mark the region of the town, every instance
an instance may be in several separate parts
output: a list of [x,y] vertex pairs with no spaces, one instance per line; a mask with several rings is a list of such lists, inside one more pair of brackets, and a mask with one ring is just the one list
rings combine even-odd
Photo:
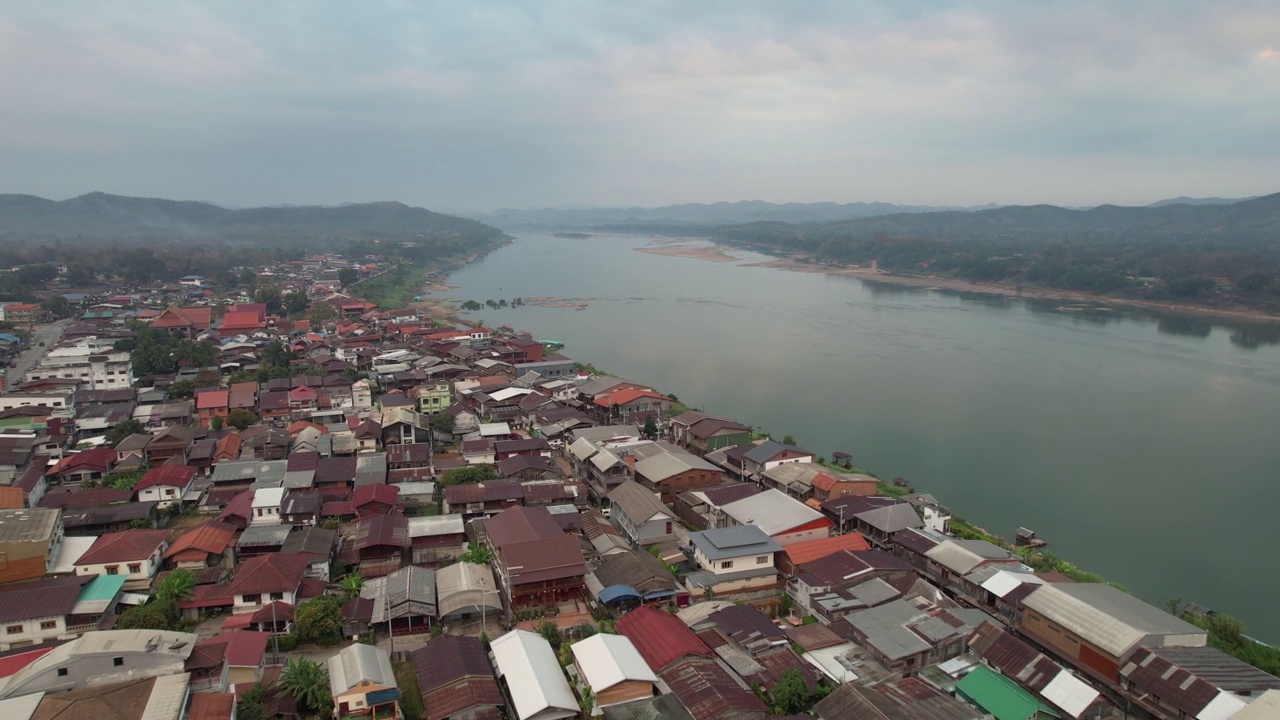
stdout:
[[693,719],[790,717],[958,720],[1260,719],[1280,717],[1280,679],[1210,644],[1209,609],[1153,606],[1112,585],[1036,563],[1040,542],[1028,531],[1011,546],[959,522],[939,499],[861,472],[850,453],[821,455],[710,410],[691,409],[655,387],[606,374],[565,355],[563,345],[508,328],[461,322],[437,303],[385,309],[361,294],[360,281],[395,270],[383,257],[315,256],[244,271],[272,279],[277,295],[259,299],[197,275],[39,304],[0,303],[9,366],[0,400],[0,700],[6,720],[47,720],[66,712],[142,720],[289,720],[313,717],[426,720]]

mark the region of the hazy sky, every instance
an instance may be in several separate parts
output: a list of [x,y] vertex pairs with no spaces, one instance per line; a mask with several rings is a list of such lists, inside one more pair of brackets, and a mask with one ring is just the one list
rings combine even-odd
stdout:
[[657,204],[737,200],[946,203],[1144,203],[1175,194],[1241,196],[1280,191],[1280,2],[1060,2],[1016,0],[1002,3],[833,2],[474,2],[40,2],[1,0],[0,5],[0,190],[63,198],[94,190],[245,205],[394,199],[443,210],[581,204]]

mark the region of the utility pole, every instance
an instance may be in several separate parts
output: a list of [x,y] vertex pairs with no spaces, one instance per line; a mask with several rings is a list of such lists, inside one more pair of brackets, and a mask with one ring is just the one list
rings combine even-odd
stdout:
[[389,603],[389,594],[386,581],[384,577],[383,587],[384,609],[387,614],[388,629],[390,644],[390,653],[394,658],[394,632]]

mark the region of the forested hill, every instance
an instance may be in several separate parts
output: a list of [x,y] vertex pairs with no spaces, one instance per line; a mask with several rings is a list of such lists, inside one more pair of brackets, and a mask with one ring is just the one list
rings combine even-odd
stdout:
[[229,209],[202,202],[126,197],[97,192],[62,201],[55,201],[28,195],[0,195],[0,239],[17,240],[79,239],[193,241],[294,241],[321,238],[364,239],[378,237],[421,237],[470,241],[480,244],[502,240],[503,232],[475,220],[446,215],[396,202],[365,203],[336,206],[300,206]]
[[725,242],[816,261],[866,265],[875,262],[883,269],[904,274],[940,275],[987,283],[1026,284],[1127,297],[1194,302],[1207,305],[1247,307],[1280,313],[1280,193],[1227,204],[1172,203],[1146,207],[1102,206],[1082,211],[1046,205],[1005,207],[978,211],[886,215],[837,223],[803,224],[764,222],[718,228],[711,234]]

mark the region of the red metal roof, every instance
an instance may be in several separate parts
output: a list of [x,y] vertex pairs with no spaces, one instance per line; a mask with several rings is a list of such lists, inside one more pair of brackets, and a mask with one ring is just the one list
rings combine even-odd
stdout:
[[112,448],[104,446],[66,456],[47,472],[46,476],[53,477],[79,471],[95,471],[104,473],[108,472],[116,457],[116,453]]
[[188,552],[219,555],[223,553],[235,537],[236,528],[232,525],[215,520],[210,520],[183,533],[175,540],[165,554],[165,558],[172,558],[180,554]]
[[100,536],[76,562],[76,566],[116,562],[139,561],[147,559],[168,539],[168,530],[132,529]]
[[856,532],[792,544],[785,547],[784,551],[790,561],[795,565],[799,566],[843,550],[862,551],[870,550],[870,546],[864,537]]
[[0,657],[0,678],[4,678],[15,674],[54,649],[56,645],[46,646],[28,652]]
[[272,592],[293,592],[297,590],[311,561],[311,555],[276,553],[254,557],[241,563],[229,590],[233,595],[258,594]]
[[746,717],[764,717],[768,711],[762,700],[753,692],[743,687],[723,668],[714,660],[694,657],[675,664],[659,673],[662,680],[666,683],[695,720],[727,720]]
[[394,506],[399,500],[399,488],[393,485],[379,484],[371,484],[358,487],[352,492],[351,504],[355,509],[371,503],[378,503]]
[[197,410],[208,409],[216,409],[229,407],[230,395],[230,390],[208,390],[197,393],[197,400],[196,404]]
[[199,641],[194,649],[221,651],[229,666],[238,667],[257,667],[262,663],[271,633],[241,630],[236,630]]
[[220,693],[198,692],[191,694],[188,709],[187,720],[230,720],[233,716],[235,704],[235,696],[230,693]]
[[514,506],[499,513],[485,522],[485,530],[493,546],[499,548],[509,544],[560,537],[565,534],[545,508],[537,507]]
[[628,613],[618,620],[616,628],[618,633],[630,639],[652,670],[658,672],[685,655],[695,655],[709,658],[715,656],[708,646],[694,634],[692,630],[676,617],[666,612],[647,607],[642,607]]
[[153,486],[166,486],[178,488],[186,488],[190,483],[196,472],[196,468],[184,465],[172,464],[166,464],[148,471],[134,487],[134,493]]

